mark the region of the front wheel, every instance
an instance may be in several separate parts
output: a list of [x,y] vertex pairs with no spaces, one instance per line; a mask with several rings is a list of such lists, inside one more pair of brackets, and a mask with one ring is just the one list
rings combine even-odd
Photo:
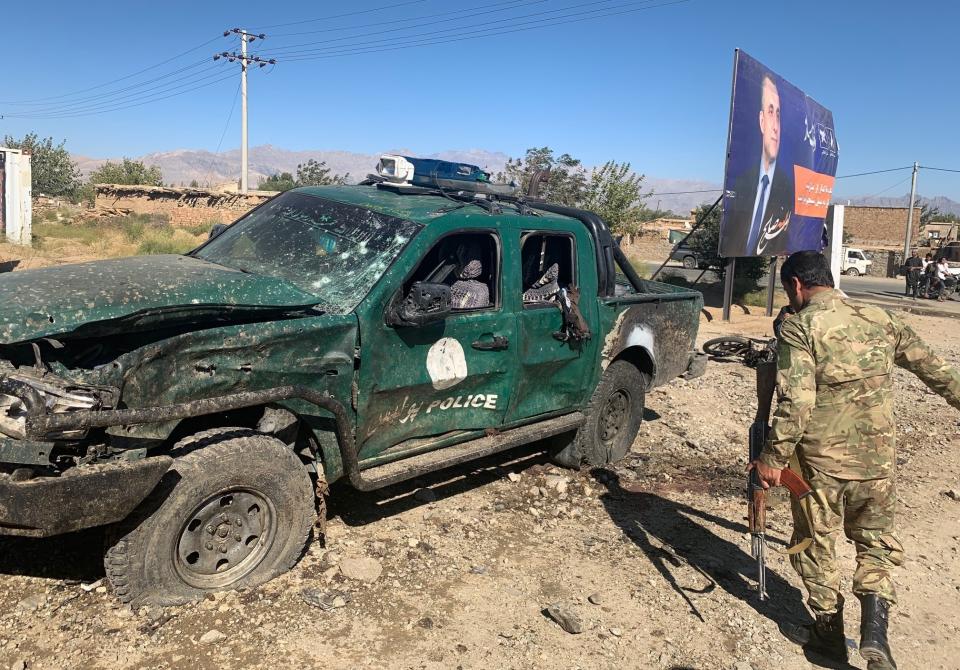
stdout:
[[849,276],[856,277],[860,275],[860,273],[857,268],[853,267],[850,268],[849,267],[845,273],[845,274]]
[[611,363],[604,372],[585,411],[585,422],[573,435],[560,436],[554,443],[554,460],[564,466],[578,468],[584,462],[592,466],[600,466],[617,462],[627,454],[637,434],[643,417],[647,379],[633,364],[625,360],[618,360]]
[[689,270],[693,270],[697,269],[698,265],[696,258],[693,256],[684,256],[682,263],[684,268]]
[[104,568],[117,596],[126,603],[170,605],[195,600],[212,591],[258,585],[288,570],[299,558],[307,542],[315,516],[313,488],[308,473],[298,457],[279,440],[245,429],[230,429],[189,437],[174,448],[175,462],[152,493],[129,518],[110,530]]

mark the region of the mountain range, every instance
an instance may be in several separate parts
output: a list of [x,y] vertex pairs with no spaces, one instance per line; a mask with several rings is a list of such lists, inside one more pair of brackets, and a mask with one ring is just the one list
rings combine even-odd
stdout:
[[[289,150],[267,144],[251,147],[249,151],[249,180],[252,188],[266,177],[283,172],[296,173],[297,166],[312,159],[325,162],[334,174],[349,175],[349,181],[356,182],[372,172],[381,154],[368,154],[339,150]],[[237,181],[240,169],[240,149],[217,152],[192,149],[178,149],[173,151],[149,153],[135,158],[146,164],[160,166],[165,184],[187,185],[194,181],[203,186],[219,186]],[[685,215],[699,205],[712,202],[719,194],[721,185],[714,182],[646,176],[644,183],[645,190],[654,192],[646,201],[648,207]],[[472,164],[494,174],[502,171],[509,157],[504,153],[481,149],[451,150],[422,154],[408,148],[383,151],[403,155],[413,155]],[[882,206],[906,206],[909,201],[909,193],[899,197],[858,197],[836,198],[837,203]],[[943,196],[920,198],[921,203],[937,207],[942,212],[960,215],[960,203]],[[84,177],[108,160],[116,162],[121,158],[94,158],[74,155],[74,159]]]

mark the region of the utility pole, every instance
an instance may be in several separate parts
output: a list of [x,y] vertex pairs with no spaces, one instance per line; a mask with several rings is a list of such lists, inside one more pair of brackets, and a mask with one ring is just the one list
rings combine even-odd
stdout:
[[911,191],[910,196],[909,208],[907,224],[905,232],[905,237],[903,263],[910,256],[910,252],[913,218],[914,204],[916,193],[916,188],[917,176],[919,168],[919,163],[915,162],[913,166]]
[[264,34],[252,34],[241,28],[234,28],[223,32],[224,37],[228,37],[232,34],[239,35],[241,43],[240,55],[235,52],[221,52],[213,56],[214,61],[224,58],[231,62],[239,61],[241,65],[241,167],[240,192],[246,194],[248,190],[248,135],[247,86],[247,71],[250,64],[256,64],[261,68],[268,64],[275,65],[276,59],[263,59],[258,56],[248,56],[248,44],[258,39],[266,39]]

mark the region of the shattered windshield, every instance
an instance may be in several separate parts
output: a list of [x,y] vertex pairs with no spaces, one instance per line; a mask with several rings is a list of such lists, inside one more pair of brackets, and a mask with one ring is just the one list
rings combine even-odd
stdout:
[[242,271],[284,279],[319,298],[325,309],[336,312],[349,312],[363,299],[392,261],[421,228],[420,224],[299,192],[288,192],[278,196],[232,225],[194,254],[197,258]]

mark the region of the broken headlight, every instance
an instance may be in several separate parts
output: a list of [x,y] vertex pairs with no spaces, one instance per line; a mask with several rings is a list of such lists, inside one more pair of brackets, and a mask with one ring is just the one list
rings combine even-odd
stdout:
[[[47,375],[40,377],[17,372],[0,379],[0,433],[19,439],[26,438],[26,420],[29,415],[43,413],[58,413],[74,411],[109,409],[116,405],[117,391],[111,388],[78,385],[59,378]],[[79,439],[85,436],[87,430],[74,430],[47,437],[51,439]]]

